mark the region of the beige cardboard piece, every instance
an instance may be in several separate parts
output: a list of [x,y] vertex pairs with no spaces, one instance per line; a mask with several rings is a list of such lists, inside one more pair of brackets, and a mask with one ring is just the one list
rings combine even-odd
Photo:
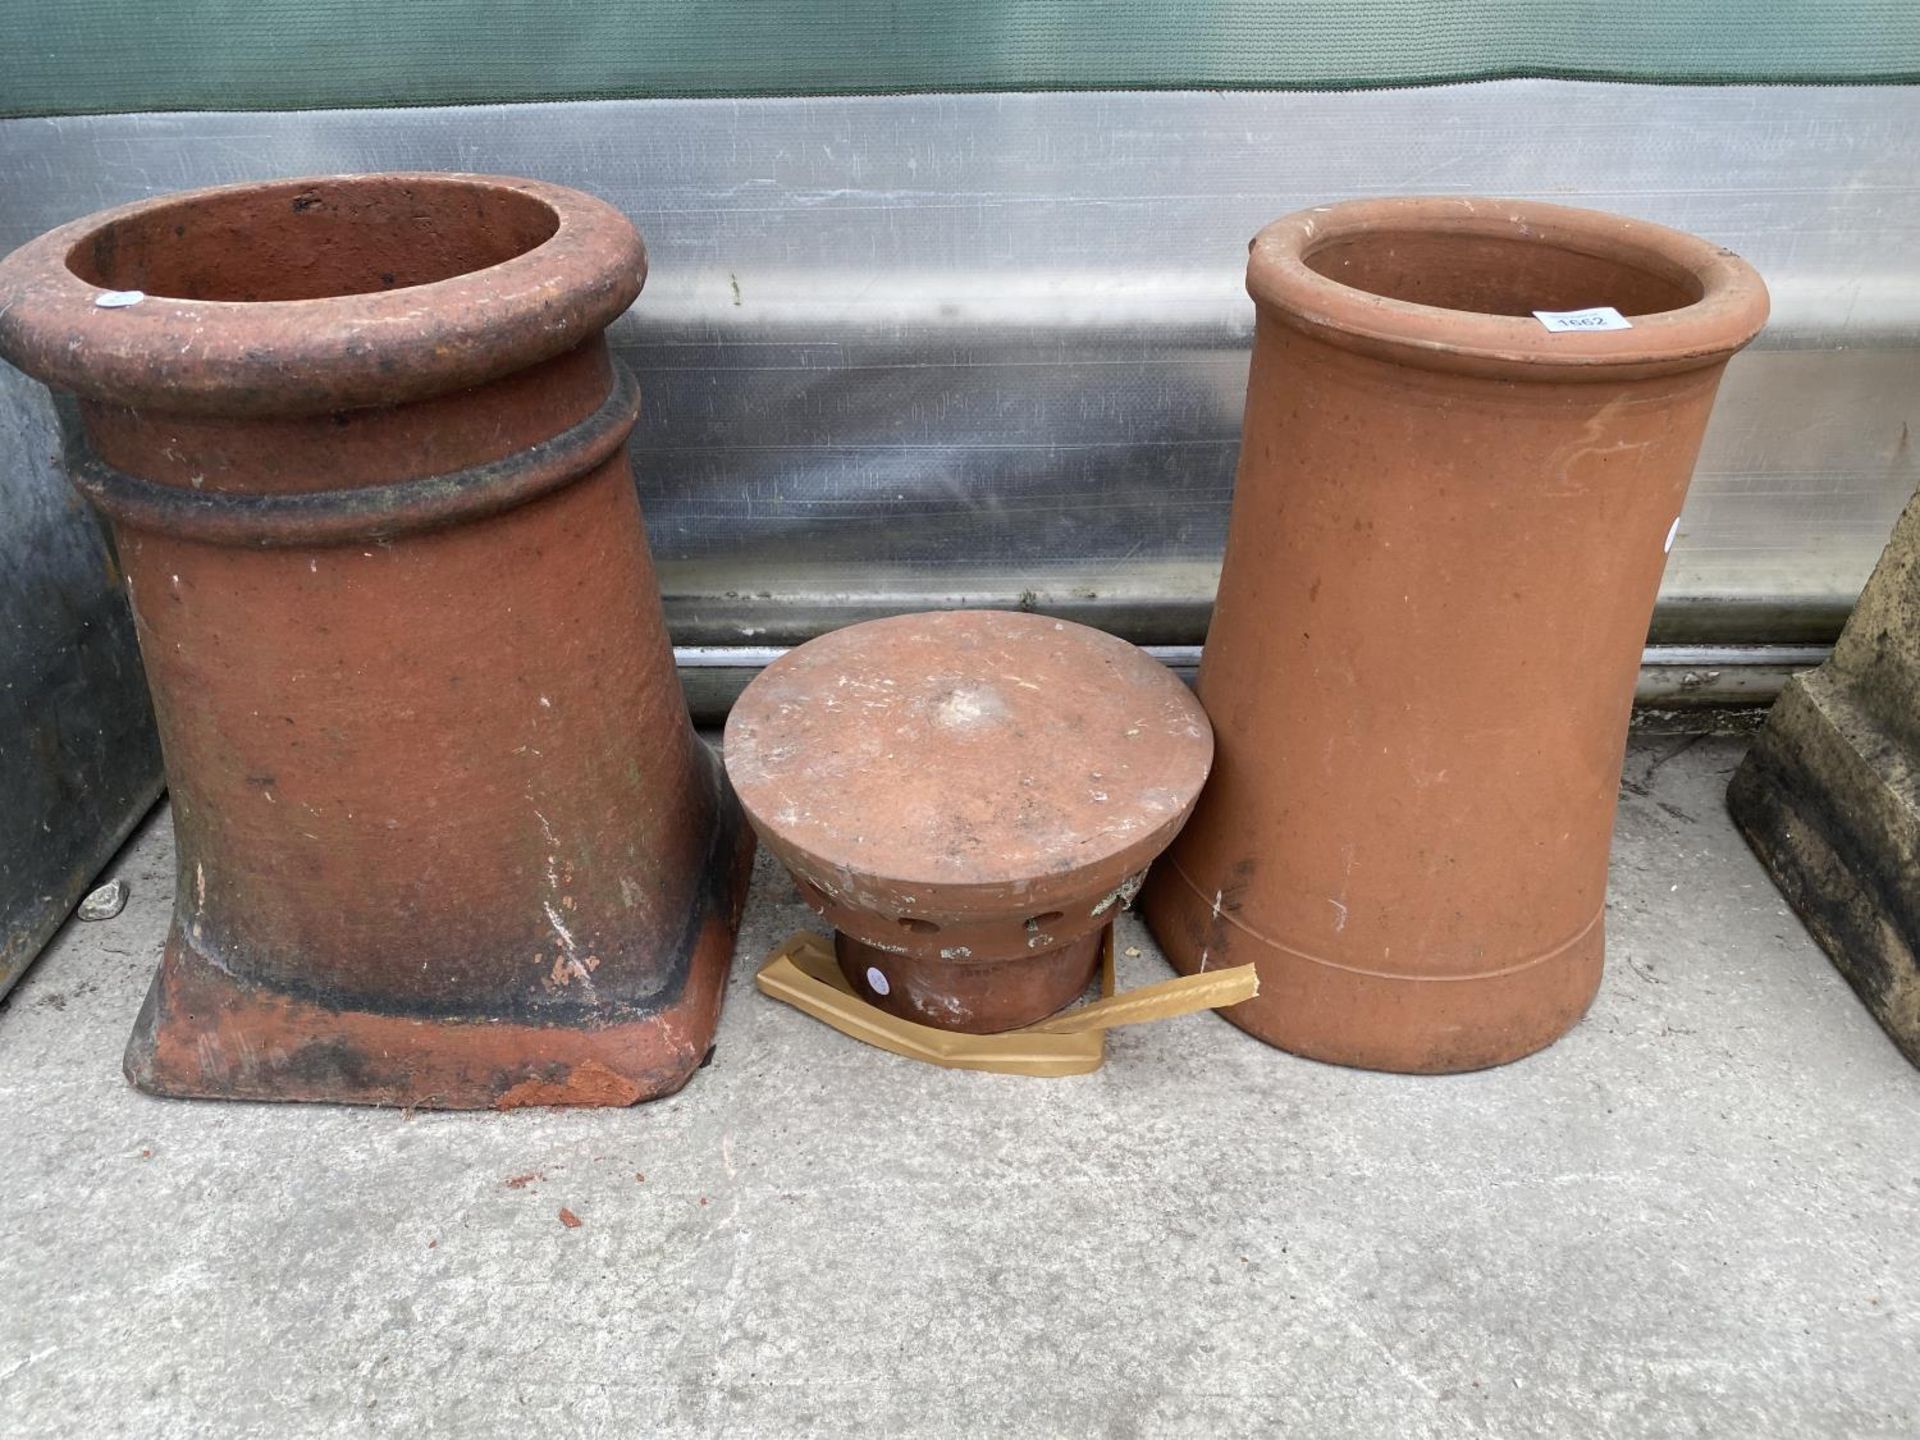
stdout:
[[1256,969],[1252,964],[1157,982],[1115,995],[1112,927],[1103,940],[1101,998],[1019,1030],[988,1035],[965,1034],[916,1024],[887,1014],[858,997],[841,974],[830,941],[809,932],[798,932],[777,948],[755,978],[759,989],[856,1039],[905,1057],[942,1067],[1039,1076],[1062,1076],[1092,1072],[1104,1062],[1104,1030],[1118,1025],[1139,1023],[1242,1002],[1258,993]]

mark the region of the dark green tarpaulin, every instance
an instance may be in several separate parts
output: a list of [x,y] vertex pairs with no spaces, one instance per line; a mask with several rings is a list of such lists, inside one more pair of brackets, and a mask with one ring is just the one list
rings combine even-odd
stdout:
[[209,108],[288,109],[643,96],[722,96],[1108,88],[1348,88],[1528,76],[1704,83],[1909,81],[1920,77],[1920,17],[1906,0],[1241,0],[441,0],[0,0],[0,114],[27,115]]

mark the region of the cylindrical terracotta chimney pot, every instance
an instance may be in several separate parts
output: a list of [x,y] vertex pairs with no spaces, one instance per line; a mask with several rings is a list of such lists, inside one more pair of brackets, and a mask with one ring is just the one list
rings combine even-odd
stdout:
[[[1765,323],[1767,292],[1751,266],[1712,243],[1641,221],[1527,201],[1409,198],[1320,206],[1273,223],[1253,241],[1247,281],[1258,315],[1241,454],[1223,575],[1197,686],[1218,738],[1215,770],[1192,821],[1154,871],[1143,900],[1146,917],[1179,970],[1256,962],[1261,995],[1222,1013],[1266,1042],[1318,1059],[1393,1071],[1448,1072],[1500,1064],[1550,1044],[1582,1015],[1599,984],[1610,832],[1640,651],[1723,365]],[[1533,312],[1619,311],[1625,328],[1557,332]]]
[[775,661],[747,687],[726,724],[725,761],[752,825],[793,876],[804,900],[835,927],[839,967],[856,992],[879,1008],[928,1026],[971,1033],[1001,1032],[1040,1020],[1080,997],[1099,965],[1102,936],[1133,898],[1147,867],[1189,815],[1207,774],[1213,742],[1201,707],[1166,667],[1122,640],[1084,626],[1026,613],[970,611],[898,616],[857,624],[810,641]]
[[628,1103],[678,1088],[709,1050],[753,843],[714,759],[693,733],[678,684],[624,447],[639,402],[602,332],[638,296],[646,270],[641,237],[612,207],[578,192],[522,179],[427,174],[325,177],[200,191],[111,210],[51,232],[0,262],[0,355],[80,402],[72,479],[110,522],[132,602],[165,754],[179,855],[174,924],[126,1058],[134,1083],[159,1094],[463,1107],[533,1103]]

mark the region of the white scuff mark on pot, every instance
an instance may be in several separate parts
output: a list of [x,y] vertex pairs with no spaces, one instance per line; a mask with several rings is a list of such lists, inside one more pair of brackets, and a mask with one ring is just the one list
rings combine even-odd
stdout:
[[1140,894],[1140,885],[1146,884],[1146,872],[1141,869],[1139,873],[1126,877],[1092,909],[1092,914],[1103,916],[1116,905],[1123,910],[1133,907],[1133,897]]
[[206,881],[203,864],[196,861],[195,870],[195,902],[196,908],[204,908],[206,896]]
[[550,895],[541,902],[543,913],[560,947],[553,964],[549,979],[550,985],[559,986],[578,981],[590,996],[594,991],[591,973],[600,963],[596,956],[582,956],[576,939],[561,913],[561,905],[571,905],[570,897],[563,896],[558,856],[559,842],[549,821],[538,807],[534,805],[533,810],[547,844],[551,848],[545,858],[545,881]]
[[971,947],[963,946],[941,948],[940,957],[947,960],[958,960],[971,958]]
[[964,1023],[972,1018],[970,1010],[952,995],[913,990],[909,993],[914,1006],[924,1012],[941,1012],[953,1023]]
[[[1336,934],[1343,933],[1350,912],[1344,898],[1357,860],[1355,844],[1350,842],[1342,847],[1343,865],[1341,885],[1338,896],[1328,896],[1328,902],[1338,912],[1334,928]],[[1437,778],[1444,778],[1446,772],[1442,770]]]
[[935,705],[932,719],[944,728],[966,730],[1002,718],[1005,713],[1006,706],[991,690],[983,687],[960,687],[951,691]]
[[250,1037],[243,1029],[236,1033],[234,1040],[235,1047],[239,1053],[235,1068],[243,1076],[253,1076],[259,1069],[258,1051]]
[[203,1074],[215,1076],[226,1075],[229,1069],[216,1032],[209,1031],[199,1036],[195,1042],[196,1062]]
[[[1217,932],[1219,919],[1223,908],[1224,889],[1216,889],[1211,908],[1212,929]],[[1210,955],[1210,940],[1202,949],[1196,974],[1205,972]]]
[[591,997],[594,993],[591,973],[599,964],[598,957],[589,955],[582,960],[567,954],[561,954],[556,957],[548,978],[550,986],[558,988],[577,980]]
[[[594,993],[591,972],[598,967],[598,958],[590,955],[582,958],[575,938],[553,901],[543,901],[542,908],[550,926],[561,947],[561,953],[557,954],[550,975],[550,983],[560,987],[577,980],[589,994]],[[549,877],[553,875],[551,859],[549,865]]]
[[1608,402],[1584,424],[1579,434],[1547,461],[1545,471],[1558,477],[1563,484],[1567,481],[1569,471],[1575,463],[1589,456],[1604,456],[1641,450],[1653,444],[1653,440],[1631,441],[1618,438],[1610,444],[1601,443],[1625,402],[1623,397]]
[[[569,956],[577,954],[577,945],[574,937],[564,920],[557,906],[551,900],[542,902],[544,912],[557,938]],[[550,860],[549,872],[551,878],[552,872]]]
[[552,701],[546,696],[543,695],[538,698],[538,702],[541,707],[547,709],[552,709]]

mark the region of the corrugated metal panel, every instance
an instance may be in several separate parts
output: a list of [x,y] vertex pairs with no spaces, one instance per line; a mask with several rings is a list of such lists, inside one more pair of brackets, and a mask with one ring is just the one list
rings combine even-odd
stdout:
[[214,181],[329,170],[454,167],[528,174],[594,189],[639,221],[654,255],[648,292],[615,333],[647,396],[633,451],[678,640],[702,644],[789,642],[861,614],[953,603],[1033,603],[1086,617],[1138,639],[1184,644],[1201,638],[1226,519],[1252,313],[1239,283],[1247,238],[1269,217],[1335,196],[1422,191],[1533,195],[1644,216],[1712,237],[1751,258],[1775,290],[1774,324],[1730,369],[1662,595],[1656,639],[1716,643],[1821,640],[1836,631],[1917,476],[1909,432],[1920,406],[1920,90],[1696,89],[1510,81],[1487,85],[1347,94],[1141,94],[574,104],[429,110],[105,118],[0,122],[0,245],[108,203]]

